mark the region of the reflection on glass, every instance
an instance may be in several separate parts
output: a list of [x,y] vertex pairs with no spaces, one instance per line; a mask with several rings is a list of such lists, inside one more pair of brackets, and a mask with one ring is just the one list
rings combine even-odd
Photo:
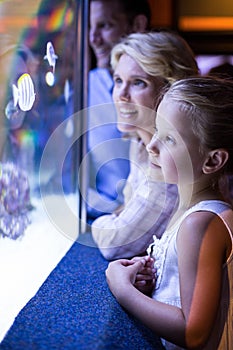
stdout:
[[[42,1],[12,0],[0,2],[0,66],[2,74],[0,79],[1,126],[0,151],[2,168],[1,175],[3,176],[5,164],[12,164],[12,173],[26,174],[30,188],[31,205],[26,206],[28,210],[32,208],[36,210],[38,201],[42,201],[44,196],[56,196],[56,201],[62,197],[61,206],[72,198],[72,203],[76,202],[75,195],[72,148],[74,133],[74,120],[70,117],[73,113],[72,96],[73,86],[75,31],[75,16],[76,0],[70,0]],[[46,147],[50,139],[57,129],[56,136],[50,146]],[[21,196],[14,193],[14,202],[21,200]],[[8,182],[15,181],[8,176]],[[20,209],[18,209],[17,215],[21,214]],[[41,161],[44,156],[43,167]]]
[[3,322],[0,322],[0,343],[4,337],[20,311],[35,294],[51,272],[57,265],[77,239],[80,231],[79,208],[79,190],[75,183],[78,171],[77,160],[81,149],[74,144],[82,135],[80,117],[72,105],[78,100],[73,97],[84,92],[81,88],[73,89],[77,85],[77,70],[81,68],[77,47],[82,38],[76,34],[76,17],[79,24],[83,16],[79,12],[79,4],[83,4],[83,0],[1,0],[0,5],[0,123],[0,276],[1,281],[0,308]]

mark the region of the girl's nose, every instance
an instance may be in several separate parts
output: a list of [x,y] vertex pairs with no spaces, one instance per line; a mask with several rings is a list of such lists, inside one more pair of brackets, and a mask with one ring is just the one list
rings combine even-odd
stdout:
[[147,152],[150,154],[155,156],[159,154],[158,142],[159,142],[157,137],[153,136],[153,137],[149,143],[146,147]]

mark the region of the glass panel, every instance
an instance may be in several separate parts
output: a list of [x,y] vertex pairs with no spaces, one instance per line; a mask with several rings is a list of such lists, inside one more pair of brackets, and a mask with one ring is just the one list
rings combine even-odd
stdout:
[[[81,115],[73,114],[83,107],[80,103],[73,105],[74,84],[79,79],[83,80],[83,76],[75,77],[78,69],[74,65],[75,60],[79,59],[79,45],[76,40],[77,17],[82,24],[83,16],[82,1],[70,0],[45,0],[41,1],[15,0],[0,1],[0,56],[1,76],[0,80],[1,128],[0,148],[1,156],[1,195],[7,203],[1,202],[1,219],[8,217],[12,225],[11,229],[2,227],[2,234],[14,239],[24,234],[29,224],[32,213],[41,214],[42,209],[47,212],[47,217],[62,234],[69,236],[72,240],[77,238],[79,226],[77,218],[79,198],[77,191],[77,171],[81,156],[82,147],[80,140],[82,124],[79,119]],[[79,28],[78,40],[82,40],[83,31]],[[83,27],[84,33],[87,28]]]

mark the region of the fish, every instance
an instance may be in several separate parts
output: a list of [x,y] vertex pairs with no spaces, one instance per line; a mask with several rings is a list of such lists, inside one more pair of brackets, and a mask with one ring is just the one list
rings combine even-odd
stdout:
[[25,73],[21,75],[17,81],[17,85],[13,84],[12,87],[13,99],[14,107],[18,106],[17,105],[18,103],[19,108],[23,111],[28,111],[32,108],[35,101],[35,96],[36,96],[33,82],[31,76],[27,73]]
[[46,55],[44,57],[45,61],[47,59],[49,64],[53,69],[53,74],[55,71],[56,60],[58,59],[58,57],[55,53],[55,51],[52,43],[51,42],[47,42],[46,49]]

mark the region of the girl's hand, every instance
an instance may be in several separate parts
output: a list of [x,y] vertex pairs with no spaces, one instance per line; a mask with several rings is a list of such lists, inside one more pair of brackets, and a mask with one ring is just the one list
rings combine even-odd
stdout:
[[133,286],[136,281],[137,275],[141,273],[146,265],[146,261],[144,258],[140,258],[140,259],[136,261],[132,260],[122,259],[111,262],[108,266],[106,273],[107,282],[112,293],[118,300],[128,292],[128,287],[129,285]]
[[[134,285],[138,290],[147,295],[151,295],[155,285],[156,273],[156,271],[154,267],[154,259],[149,256],[145,256],[144,258],[146,262],[144,268],[136,275],[136,279]],[[142,258],[140,257],[136,257],[131,260],[135,262],[138,261]]]

